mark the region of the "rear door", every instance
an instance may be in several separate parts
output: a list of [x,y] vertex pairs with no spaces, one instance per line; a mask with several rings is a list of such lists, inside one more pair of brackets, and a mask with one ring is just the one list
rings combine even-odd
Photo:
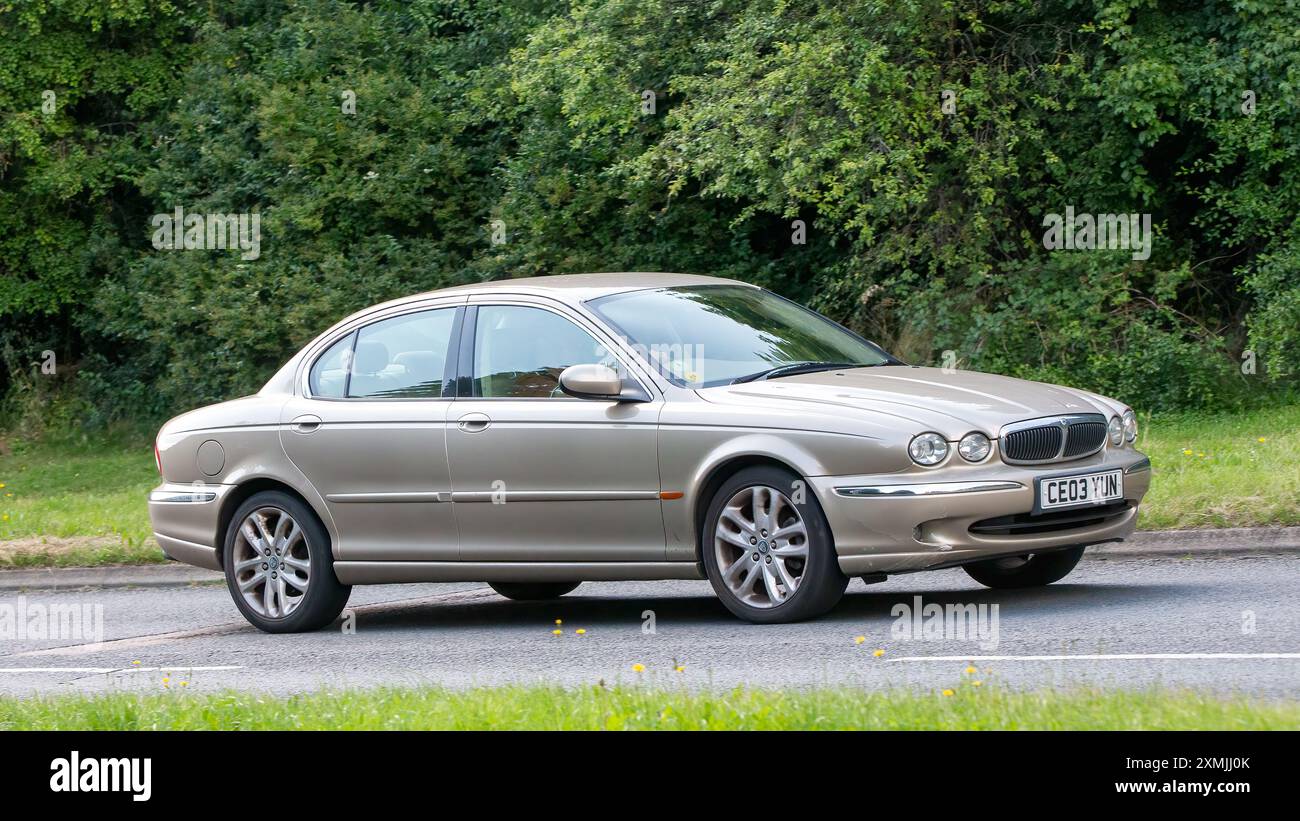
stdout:
[[305,390],[284,408],[280,435],[286,452],[324,498],[338,534],[337,557],[346,560],[455,560],[458,556],[458,538],[450,499],[451,482],[446,453],[446,428],[454,367],[454,342],[462,310],[452,302],[391,315],[360,326],[334,340],[310,365]]

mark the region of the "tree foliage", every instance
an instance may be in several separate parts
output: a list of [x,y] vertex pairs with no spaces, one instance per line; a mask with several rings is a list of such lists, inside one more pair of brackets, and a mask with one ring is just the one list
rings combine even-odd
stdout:
[[[1300,373],[1300,188],[1300,9],[1296,2],[1206,2],[1195,6],[1154,0],[915,0],[797,3],[778,0],[530,0],[377,0],[370,2],[239,0],[218,6],[181,0],[0,0],[0,335],[11,398],[43,348],[75,365],[62,389],[102,415],[155,415],[252,390],[297,347],[347,312],[389,297],[477,279],[601,270],[676,270],[745,278],[809,303],[917,363],[939,362],[1079,385],[1152,409],[1243,404],[1292,390]],[[261,256],[247,261],[236,251],[171,251],[150,245],[150,216],[181,206],[190,212],[260,214]],[[1067,208],[1095,214],[1150,214],[1156,237],[1147,260],[1124,250],[1048,251],[1043,218]],[[806,226],[806,244],[791,242],[796,219]],[[45,90],[55,91],[55,111],[42,110]],[[507,241],[492,242],[494,220]]]

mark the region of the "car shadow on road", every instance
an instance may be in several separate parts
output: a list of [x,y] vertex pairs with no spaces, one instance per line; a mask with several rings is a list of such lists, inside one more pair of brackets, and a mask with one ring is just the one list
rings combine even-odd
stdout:
[[[368,628],[407,629],[447,628],[460,630],[531,625],[553,625],[558,618],[570,629],[641,624],[653,617],[656,623],[678,626],[717,625],[749,626],[731,615],[707,586],[700,586],[700,595],[652,596],[636,597],[601,595],[606,585],[589,584],[570,595],[554,600],[535,602],[490,598],[458,602],[396,601],[367,606],[363,619]],[[889,588],[864,588],[855,579],[836,608],[816,621],[832,624],[898,618],[894,608],[901,604],[913,608],[919,595],[923,604],[954,605],[998,604],[1004,614],[1012,607],[1017,615],[1039,611],[1058,619],[1073,612],[1096,613],[1099,609],[1123,606],[1158,607],[1162,600],[1197,595],[1201,586],[1185,583],[1116,585],[1062,584],[1023,590],[994,590],[982,588],[912,589],[901,585]]]

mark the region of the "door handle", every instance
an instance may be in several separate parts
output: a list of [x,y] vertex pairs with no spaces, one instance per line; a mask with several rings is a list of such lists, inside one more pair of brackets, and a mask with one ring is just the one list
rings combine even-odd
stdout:
[[489,427],[491,423],[490,417],[483,413],[473,412],[460,417],[457,423],[457,427],[462,431],[469,433],[481,432]]
[[291,423],[291,427],[295,432],[303,434],[308,434],[316,431],[322,424],[320,417],[310,414],[306,414],[294,418]]

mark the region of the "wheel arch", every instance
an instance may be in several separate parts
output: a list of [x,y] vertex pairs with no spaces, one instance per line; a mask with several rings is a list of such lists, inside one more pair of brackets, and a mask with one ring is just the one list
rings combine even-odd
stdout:
[[224,549],[226,534],[235,513],[242,504],[257,493],[272,491],[282,492],[300,501],[315,515],[325,528],[327,535],[331,535],[327,524],[329,520],[300,492],[292,486],[282,481],[263,476],[248,479],[240,483],[224,497],[219,513],[216,539],[217,561],[224,571]]
[[[703,561],[703,551],[706,540],[705,535],[705,520],[714,497],[720,487],[729,479],[744,469],[759,466],[768,466],[788,471],[801,479],[805,478],[803,473],[788,462],[768,454],[752,453],[731,455],[708,469],[697,486],[692,513],[692,522],[695,538],[696,561]],[[812,484],[805,482],[807,490],[813,492]]]

